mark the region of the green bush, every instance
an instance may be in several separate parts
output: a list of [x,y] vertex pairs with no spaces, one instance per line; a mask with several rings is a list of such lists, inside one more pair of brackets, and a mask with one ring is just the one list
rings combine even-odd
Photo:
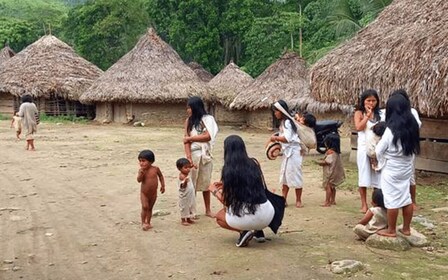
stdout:
[[70,122],[81,123],[87,123],[88,121],[89,120],[84,117],[77,117],[74,115],[69,115],[53,116],[49,116],[44,113],[42,113],[38,116],[40,116],[40,120],[41,122],[58,123],[66,123]]

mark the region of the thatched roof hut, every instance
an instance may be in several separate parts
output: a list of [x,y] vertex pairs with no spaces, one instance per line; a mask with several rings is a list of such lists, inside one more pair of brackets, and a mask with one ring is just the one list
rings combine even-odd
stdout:
[[200,79],[202,81],[206,83],[213,79],[213,74],[212,74],[206,70],[198,63],[193,61],[187,64],[196,74]]
[[49,98],[52,96],[57,96],[69,100],[77,100],[84,90],[88,88],[92,83],[96,79],[102,74],[102,70],[76,54],[74,50],[68,45],[52,35],[46,35],[41,38],[8,60],[3,63],[0,69],[0,92],[6,92],[16,96],[20,96],[27,92],[35,97]]
[[227,66],[218,73],[208,84],[212,100],[225,106],[225,107],[229,107],[232,101],[234,100],[238,93],[252,83],[254,80],[251,76],[243,71],[234,63],[230,62]]
[[81,97],[81,101],[86,103],[101,102],[148,103],[179,103],[184,102],[192,95],[206,96],[207,92],[205,85],[197,76],[192,69],[187,66],[173,48],[161,39],[156,33],[153,28],[149,28],[146,34],[142,36],[134,48],[121,58],[102,75]]
[[309,93],[308,70],[307,72],[305,61],[293,52],[285,52],[276,62],[271,65],[258,77],[254,81],[250,86],[240,92],[230,106],[233,109],[245,109],[251,111],[259,109],[270,108],[271,104],[280,99],[285,100],[291,108],[297,106],[306,106],[309,100]]
[[0,52],[0,64],[5,61],[14,56],[15,54],[15,53],[7,44]]
[[321,101],[356,105],[359,93],[368,88],[378,89],[383,103],[394,89],[404,88],[409,93],[412,105],[422,114],[431,117],[447,116],[448,109],[448,1],[442,0],[396,0],[379,15],[377,19],[346,43],[335,49],[315,64],[311,70],[311,95]]

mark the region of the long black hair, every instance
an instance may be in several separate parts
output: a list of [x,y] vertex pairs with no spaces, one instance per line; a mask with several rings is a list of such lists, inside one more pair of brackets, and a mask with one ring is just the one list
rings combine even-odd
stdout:
[[242,138],[236,135],[229,135],[224,142],[224,165],[222,169],[221,179],[223,184],[223,196],[225,206],[230,207],[233,214],[241,217],[242,212],[247,213],[254,214],[256,210],[256,206],[267,201],[265,193],[261,170],[255,159],[249,157],[247,153],[245,144]]
[[191,109],[192,115],[189,117],[188,122],[187,131],[191,131],[193,127],[198,128],[200,127],[200,124],[203,116],[207,114],[204,104],[201,98],[197,96],[193,96],[188,99],[187,104]]
[[407,156],[414,154],[418,154],[420,152],[419,127],[417,122],[411,112],[410,100],[400,94],[392,94],[389,98],[386,104],[386,123],[388,128],[392,131],[393,137],[393,143],[396,147],[399,140],[403,150],[403,154]]
[[355,109],[356,110],[362,111],[362,113],[366,113],[366,109],[364,104],[365,100],[369,97],[373,97],[376,99],[377,103],[374,109],[373,108],[374,118],[375,121],[379,121],[380,119],[380,103],[379,96],[376,90],[372,89],[366,89],[361,95],[359,99],[359,102]]
[[[297,127],[294,122],[292,118],[288,115],[286,115],[282,113],[282,114],[285,118],[285,123],[288,120],[291,124],[291,126],[294,132],[297,133]],[[279,100],[277,101],[285,111],[289,113],[289,109],[287,103],[283,100]],[[272,105],[272,109],[278,111],[279,111],[274,105]]]

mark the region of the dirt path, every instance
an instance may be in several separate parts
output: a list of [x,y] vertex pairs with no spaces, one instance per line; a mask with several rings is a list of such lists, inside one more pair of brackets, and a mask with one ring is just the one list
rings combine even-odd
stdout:
[[[24,141],[16,142],[8,121],[0,121],[0,279],[335,279],[343,277],[332,274],[327,267],[328,262],[343,259],[355,259],[368,264],[367,270],[357,274],[358,279],[399,279],[403,274],[422,275],[435,270],[428,265],[432,262],[419,248],[405,253],[374,251],[355,240],[351,228],[360,217],[357,192],[341,191],[337,194],[337,207],[319,208],[325,193],[320,189],[321,169],[312,163],[319,155],[313,154],[307,157],[304,166],[305,181],[303,209],[287,208],[280,235],[266,234],[271,240],[263,244],[252,242],[248,248],[235,248],[236,234],[220,229],[212,219],[202,216],[196,225],[188,227],[180,226],[177,205],[177,191],[174,186],[177,174],[174,161],[183,155],[180,127],[156,128],[138,128],[114,125],[107,126],[41,123],[36,140],[36,152],[24,151]],[[154,229],[149,232],[141,232],[139,218],[139,186],[136,180],[138,150],[149,148],[155,152],[156,163],[165,175],[167,192],[159,197],[155,207],[162,215],[153,218]],[[217,181],[222,163],[222,143],[226,135],[239,134],[246,141],[250,155],[259,158],[269,186],[276,189],[280,161],[268,161],[263,154],[268,133],[245,131],[222,127],[215,150],[215,165],[213,178]],[[203,200],[198,196],[198,210],[203,214]],[[218,201],[212,200],[214,212],[219,209]],[[344,139],[344,150],[348,152],[348,139]],[[355,172],[348,163],[349,176]],[[440,265],[440,271],[448,271],[447,266]],[[288,201],[293,204],[293,195]]]

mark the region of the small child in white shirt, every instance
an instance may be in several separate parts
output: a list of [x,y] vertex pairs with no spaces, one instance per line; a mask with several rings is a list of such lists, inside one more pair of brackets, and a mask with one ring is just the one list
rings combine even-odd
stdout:
[[192,180],[188,176],[192,167],[190,161],[186,158],[181,158],[176,161],[176,168],[180,171],[178,179],[179,195],[179,205],[181,217],[181,225],[188,226],[194,223],[192,219],[196,211],[195,191]]

